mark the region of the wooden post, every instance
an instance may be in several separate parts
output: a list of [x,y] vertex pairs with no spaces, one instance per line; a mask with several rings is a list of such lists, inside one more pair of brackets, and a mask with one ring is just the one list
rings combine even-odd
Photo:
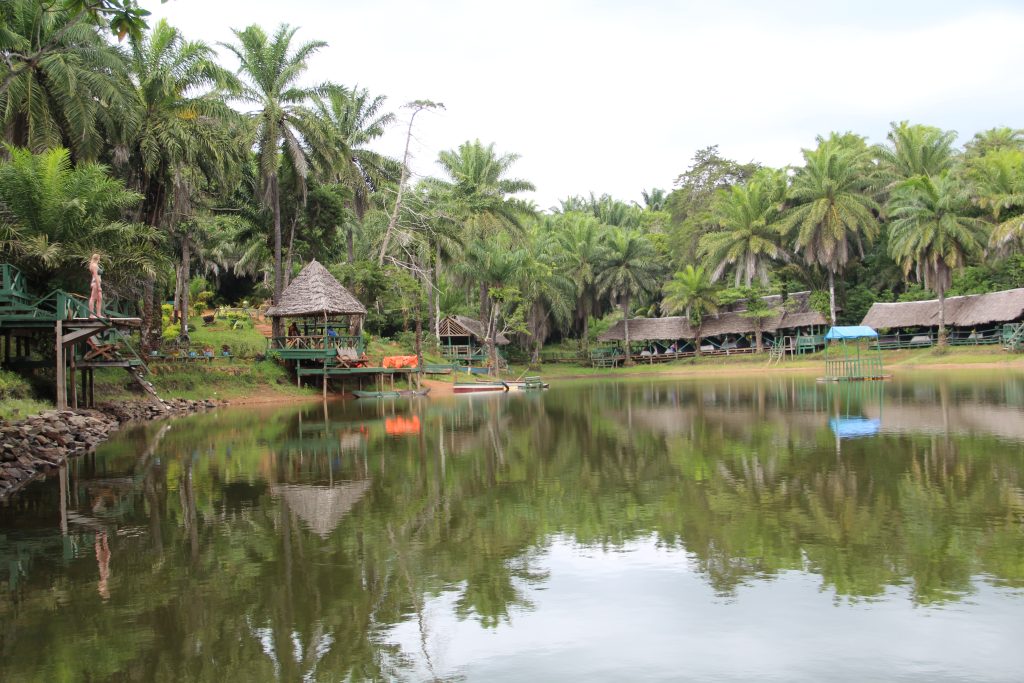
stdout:
[[94,369],[90,368],[89,371],[89,407],[94,408],[95,406],[95,397],[94,374]]
[[70,366],[69,379],[71,395],[71,408],[77,410],[78,408],[78,395],[76,377],[75,349],[74,344],[70,350]]
[[67,400],[65,378],[65,370],[62,321],[58,319],[55,324],[56,376],[56,408],[64,411],[67,407]]
[[12,338],[10,332],[6,332],[5,335],[4,358],[4,366],[9,365],[11,357],[11,342]]
[[83,407],[90,407],[88,396],[88,379],[89,369],[87,367],[81,371],[81,387],[82,403]]

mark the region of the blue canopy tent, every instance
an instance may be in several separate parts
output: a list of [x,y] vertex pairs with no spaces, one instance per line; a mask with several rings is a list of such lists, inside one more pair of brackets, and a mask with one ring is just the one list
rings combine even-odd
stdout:
[[871,327],[861,326],[833,326],[825,336],[826,343],[825,352],[825,381],[861,381],[887,378],[883,371],[881,352],[875,344],[874,350],[864,340],[872,341],[878,339],[878,332]]

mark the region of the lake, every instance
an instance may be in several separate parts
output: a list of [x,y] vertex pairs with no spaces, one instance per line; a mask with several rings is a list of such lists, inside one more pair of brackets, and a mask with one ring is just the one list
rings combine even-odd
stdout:
[[812,377],[558,383],[548,392],[237,408],[126,429],[94,453],[0,506],[0,681],[283,681],[400,680],[533,681],[794,680],[1021,681],[1024,656],[1024,376],[960,372],[942,377],[901,375],[889,382],[819,386]]

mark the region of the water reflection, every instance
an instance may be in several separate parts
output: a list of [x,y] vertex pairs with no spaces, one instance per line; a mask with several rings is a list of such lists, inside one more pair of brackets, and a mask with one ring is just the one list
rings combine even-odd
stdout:
[[[996,679],[1023,664],[1012,643],[1024,633],[1007,623],[1007,613],[1024,616],[1024,494],[1022,488],[1024,393],[1021,378],[971,378],[828,387],[804,379],[581,385],[540,395],[346,403],[224,412],[128,431],[93,455],[73,462],[66,475],[30,489],[0,510],[0,672],[5,680],[99,679],[284,680],[427,678],[554,678],[582,671],[608,675],[611,643],[599,632],[632,623],[619,647],[634,650],[673,626],[693,641],[701,628],[750,639],[765,620],[764,610],[792,609],[802,632],[859,625],[894,634],[917,618],[909,608],[957,608],[950,630],[974,634],[936,659],[966,675]],[[620,650],[617,673],[627,678],[666,677],[673,669],[663,657],[638,658]],[[1008,647],[985,670],[964,649],[981,636]],[[715,648],[691,652],[693,670],[713,676]],[[542,647],[533,633],[550,633],[549,656],[526,660],[520,648]],[[826,656],[806,670],[806,678],[834,670]],[[903,672],[896,649],[879,666]],[[687,587],[676,599],[663,570]],[[608,597],[617,592],[633,596],[633,606]],[[565,640],[569,627],[589,636]],[[678,599],[674,610],[654,607]]]

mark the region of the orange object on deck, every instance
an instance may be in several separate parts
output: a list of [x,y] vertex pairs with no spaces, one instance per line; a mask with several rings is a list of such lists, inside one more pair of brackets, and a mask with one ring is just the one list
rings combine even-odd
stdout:
[[413,368],[417,367],[417,356],[413,355],[409,356],[392,356],[383,358],[382,366],[385,368]]

